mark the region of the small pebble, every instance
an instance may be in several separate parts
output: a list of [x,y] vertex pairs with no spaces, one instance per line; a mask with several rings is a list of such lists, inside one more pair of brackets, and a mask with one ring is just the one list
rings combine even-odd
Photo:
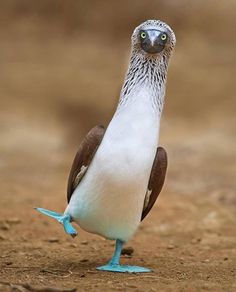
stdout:
[[201,262],[205,263],[209,263],[211,261],[208,259],[206,259]]
[[200,238],[195,238],[191,240],[191,243],[196,244],[201,242],[203,240]]
[[85,241],[81,241],[82,246],[83,245],[87,245],[88,243],[88,241],[84,240]]
[[96,251],[98,251],[100,249],[96,246],[92,246],[92,249]]
[[175,245],[171,244],[170,243],[167,247],[167,249],[174,249],[175,247]]
[[0,229],[3,230],[9,230],[10,228],[9,224],[5,222],[0,222]]
[[85,258],[85,259],[80,260],[80,262],[84,263],[82,262],[88,262],[89,260]]
[[46,240],[49,241],[47,242],[54,243],[59,242],[59,239],[57,238],[50,238]]
[[228,257],[224,257],[224,261],[227,261],[228,259]]
[[6,237],[5,236],[0,234],[0,240],[6,240]]
[[78,245],[76,243],[72,243],[71,242],[70,247],[72,247],[76,248]]
[[124,248],[123,248],[121,253],[122,255],[126,255],[131,256],[134,252],[134,251],[133,247],[126,247]]
[[20,219],[15,217],[16,218],[12,217],[14,218],[7,219],[6,222],[10,224],[17,224],[21,223],[21,220]]

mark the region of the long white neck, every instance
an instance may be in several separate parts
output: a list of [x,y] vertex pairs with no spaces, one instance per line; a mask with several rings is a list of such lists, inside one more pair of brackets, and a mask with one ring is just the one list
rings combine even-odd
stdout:
[[138,55],[133,52],[130,59],[130,63],[123,86],[121,91],[120,98],[117,110],[118,112],[128,106],[135,106],[136,103],[141,105],[148,104],[150,110],[154,112],[160,116],[162,111],[163,107],[165,92],[166,83],[167,67],[168,63],[166,58],[163,55],[160,59],[150,58],[148,59],[141,55]]
[[164,56],[158,59],[150,58],[148,59],[133,52],[131,55],[130,63],[123,86],[121,91],[120,98],[117,109],[109,126],[106,132],[106,137],[116,143],[118,141],[124,145],[137,144],[137,145],[142,144],[142,147],[149,147],[153,150],[148,152],[154,155],[158,144],[160,121],[164,100],[167,69],[167,58]]

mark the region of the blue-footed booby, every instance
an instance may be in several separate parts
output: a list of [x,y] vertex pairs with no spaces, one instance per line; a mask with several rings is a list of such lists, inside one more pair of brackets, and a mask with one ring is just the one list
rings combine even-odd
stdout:
[[68,205],[63,214],[58,213],[41,208],[36,208],[39,212],[54,218],[62,224],[66,232],[72,236],[78,235],[71,222],[75,222],[83,229],[89,232],[100,235],[111,240],[116,240],[115,252],[111,260],[105,265],[97,268],[98,270],[118,272],[149,272],[149,269],[136,266],[120,265],[120,257],[123,244],[131,238],[141,222],[149,212],[154,204],[163,186],[167,165],[167,154],[163,147],[158,147],[160,120],[163,107],[167,75],[168,63],[176,42],[175,34],[171,28],[163,22],[158,20],[148,20],[136,27],[132,35],[132,46],[129,66],[121,92],[119,102],[113,117],[106,130],[101,126],[94,127],[86,136],[82,142],[76,155],[69,176],[67,193]]

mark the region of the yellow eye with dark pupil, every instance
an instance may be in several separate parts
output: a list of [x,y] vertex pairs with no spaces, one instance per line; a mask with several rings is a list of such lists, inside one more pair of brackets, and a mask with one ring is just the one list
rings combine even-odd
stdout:
[[141,38],[144,39],[146,38],[146,33],[144,32],[141,33]]
[[161,40],[165,41],[167,39],[167,35],[166,34],[162,34],[161,36]]

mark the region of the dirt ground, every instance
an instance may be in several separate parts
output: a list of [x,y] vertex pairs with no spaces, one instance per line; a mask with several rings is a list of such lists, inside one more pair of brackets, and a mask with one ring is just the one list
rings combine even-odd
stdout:
[[[66,205],[66,184],[71,162],[81,139],[92,126],[102,123],[107,126],[115,107],[123,78],[129,49],[129,30],[120,43],[106,36],[89,38],[88,32],[67,36],[51,32],[45,36],[45,27],[39,20],[25,19],[13,27],[8,27],[8,32],[1,30],[0,63],[1,70],[0,91],[0,190],[0,291],[53,291],[45,288],[84,291],[228,291],[236,291],[236,180],[235,132],[236,128],[235,107],[235,45],[228,45],[225,49],[225,43],[207,39],[199,32],[192,32],[190,39],[180,32],[175,54],[170,65],[167,96],[161,127],[161,143],[167,150],[169,158],[168,172],[164,188],[154,208],[141,225],[134,237],[127,245],[134,248],[132,256],[122,256],[122,263],[149,267],[154,272],[145,274],[116,274],[97,271],[96,267],[107,262],[113,253],[114,243],[78,229],[79,236],[74,239],[68,237],[58,223],[37,213],[33,208],[38,206],[62,212]],[[27,288],[22,285],[27,283],[32,286]]]

